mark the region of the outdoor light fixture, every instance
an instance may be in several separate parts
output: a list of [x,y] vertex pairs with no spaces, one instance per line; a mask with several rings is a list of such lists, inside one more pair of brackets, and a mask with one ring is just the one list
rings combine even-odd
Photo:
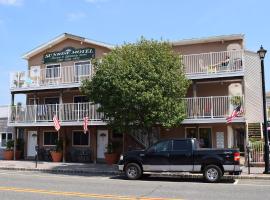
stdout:
[[265,144],[264,147],[264,155],[265,165],[265,169],[264,173],[267,174],[269,173],[269,142],[267,129],[268,123],[267,124],[266,106],[266,101],[265,88],[265,84],[264,67],[264,61],[265,55],[267,51],[261,46],[257,53],[259,55],[261,62],[261,72],[262,84],[262,88],[263,106],[263,112],[264,122],[263,131]]

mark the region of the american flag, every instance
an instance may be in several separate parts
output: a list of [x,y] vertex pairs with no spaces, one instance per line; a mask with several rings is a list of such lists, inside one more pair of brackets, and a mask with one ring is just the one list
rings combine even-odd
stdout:
[[233,111],[230,116],[226,118],[227,122],[227,123],[231,123],[233,119],[239,116],[243,113],[243,109],[241,105],[238,105]]
[[60,123],[58,119],[57,115],[54,115],[53,119],[55,130],[58,131],[60,130]]
[[84,133],[86,134],[88,130],[88,118],[86,115],[83,119],[83,125]]

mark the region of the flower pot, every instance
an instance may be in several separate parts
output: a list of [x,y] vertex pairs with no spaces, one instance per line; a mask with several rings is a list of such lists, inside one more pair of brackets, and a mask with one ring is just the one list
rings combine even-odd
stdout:
[[17,150],[15,154],[15,156],[16,160],[22,159],[21,158],[22,151],[18,150]]
[[53,163],[54,162],[61,162],[62,160],[63,153],[62,152],[52,151],[51,150],[51,155]]
[[5,150],[3,154],[4,160],[13,160],[14,156],[14,151],[12,150]]
[[104,156],[105,154],[105,159],[106,163],[110,165],[115,164],[118,162],[119,158],[119,154],[117,153],[105,153]]

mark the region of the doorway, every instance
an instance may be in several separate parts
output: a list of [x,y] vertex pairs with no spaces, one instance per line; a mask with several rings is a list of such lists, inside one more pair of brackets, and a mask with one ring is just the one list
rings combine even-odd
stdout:
[[99,159],[103,159],[105,158],[104,153],[106,152],[106,148],[108,144],[108,130],[98,130],[97,133],[97,158]]
[[27,148],[27,157],[34,157],[36,153],[35,148],[35,147],[37,144],[37,131],[28,131],[28,135]]

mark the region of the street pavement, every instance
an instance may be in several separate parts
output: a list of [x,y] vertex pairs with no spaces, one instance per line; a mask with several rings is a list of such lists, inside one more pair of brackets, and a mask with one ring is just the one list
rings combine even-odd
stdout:
[[225,180],[217,184],[204,183],[201,179],[185,179],[162,177],[151,177],[141,180],[136,181],[126,180],[122,175],[110,176],[90,176],[64,175],[26,171],[12,171],[0,170],[0,200],[20,200],[25,199],[29,200],[76,199],[112,199],[133,200],[137,199],[146,200],[166,200],[170,199],[187,200],[226,200],[230,199],[237,200],[266,199],[270,199],[270,180],[247,180],[243,179],[233,181]]

